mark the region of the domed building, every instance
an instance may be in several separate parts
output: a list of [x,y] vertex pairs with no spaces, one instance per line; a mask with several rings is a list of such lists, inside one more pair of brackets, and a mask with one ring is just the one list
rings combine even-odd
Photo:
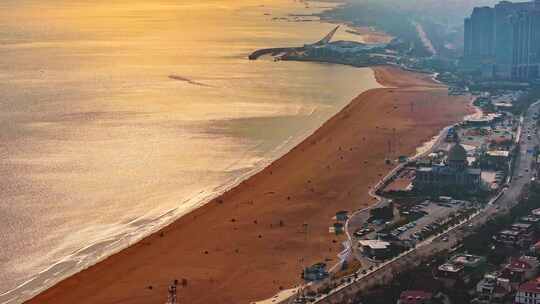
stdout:
[[419,191],[428,191],[448,194],[454,192],[465,191],[472,192],[476,191],[480,188],[481,174],[481,170],[469,167],[467,159],[467,150],[458,142],[451,147],[447,154],[446,162],[444,164],[434,165],[430,167],[421,167],[416,170],[416,176],[413,182],[414,188]]
[[458,143],[459,144],[454,144],[448,152],[447,159],[447,165],[453,168],[460,169],[462,169],[466,168],[468,164],[467,159],[467,152],[465,148],[460,144]]

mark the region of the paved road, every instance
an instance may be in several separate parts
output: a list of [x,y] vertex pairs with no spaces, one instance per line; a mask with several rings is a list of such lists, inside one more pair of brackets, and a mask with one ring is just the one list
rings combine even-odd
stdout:
[[494,205],[499,206],[499,208],[506,209],[511,207],[517,204],[517,201],[523,189],[531,180],[534,175],[532,168],[532,165],[535,160],[533,155],[527,152],[528,150],[533,149],[540,144],[540,138],[532,132],[531,140],[526,139],[529,127],[534,130],[536,123],[532,117],[540,111],[540,102],[537,102],[530,107],[523,119],[521,135],[519,140],[521,146],[519,155],[516,158],[515,166],[511,182],[508,189],[504,193],[499,200],[496,201]]

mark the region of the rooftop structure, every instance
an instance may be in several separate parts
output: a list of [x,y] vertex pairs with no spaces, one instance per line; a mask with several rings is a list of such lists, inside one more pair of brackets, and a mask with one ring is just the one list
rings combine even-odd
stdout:
[[390,245],[390,243],[384,241],[376,240],[362,240],[358,242],[360,246],[364,247],[368,247],[372,249],[387,249]]
[[501,119],[502,115],[497,113],[489,113],[491,114],[483,115],[479,115],[481,116],[475,115],[470,117],[464,120],[466,125],[478,126],[482,126],[489,125],[498,120]]
[[508,102],[494,102],[493,104],[496,108],[498,110],[508,110],[513,108],[513,104]]
[[504,230],[500,232],[499,231],[499,235],[514,236],[519,236],[520,234],[520,232],[519,231],[511,230]]
[[468,254],[458,254],[450,259],[451,262],[455,264],[460,264],[466,267],[467,268],[475,268],[481,266],[486,261],[485,257]]
[[540,208],[536,209],[535,209],[531,211],[531,213],[532,215],[540,217]]
[[461,264],[449,262],[439,266],[436,273],[435,278],[443,283],[446,288],[451,288],[455,285],[457,281],[462,281],[466,283],[470,281],[470,274],[465,271],[465,266]]
[[539,278],[535,279],[520,285],[516,293],[514,301],[515,304],[537,304],[540,297],[540,282]]
[[[510,156],[511,155],[510,151],[504,150],[492,150],[486,152],[485,157],[481,158],[481,163],[483,168],[504,171],[508,169]],[[491,142],[497,143],[501,143],[508,139],[505,137],[499,137]]]
[[534,231],[534,227],[532,223],[518,223],[513,224],[510,229],[500,231],[494,238],[497,241],[504,244],[515,246],[527,247],[531,245],[533,241]]
[[535,216],[527,216],[520,218],[521,221],[526,223],[535,224],[539,222],[540,222],[540,218],[539,218]]
[[500,158],[498,157],[504,158],[508,158],[510,154],[510,152],[509,151],[497,150],[495,151],[490,151],[486,152],[486,156],[487,155],[491,157],[495,157]]
[[476,291],[478,294],[489,295],[494,295],[498,293],[503,293],[501,294],[505,295],[512,290],[509,280],[501,277],[501,272],[493,272],[484,275],[483,279],[477,283],[476,287]]
[[502,272],[503,274],[502,276],[508,279],[512,282],[520,283],[526,280],[530,280],[536,276],[538,271],[538,266],[539,264],[537,258],[527,256],[523,256],[519,258],[511,258],[508,264],[504,268]]
[[511,227],[512,230],[522,231],[526,232],[532,229],[532,224],[528,223],[513,223]]
[[402,292],[399,299],[398,304],[430,304],[433,296],[432,293],[427,292],[423,291],[413,290],[408,290]]
[[358,243],[361,250],[364,255],[371,258],[378,259],[384,259],[389,257],[391,245],[389,242],[378,240],[362,240],[358,242]]
[[[523,226],[519,225],[509,230],[504,230],[498,233],[493,239],[499,242],[510,246],[514,246],[529,247],[533,242],[534,230],[532,229],[518,228]],[[525,224],[528,225],[530,224]]]
[[526,261],[519,259],[513,259],[506,267],[512,271],[524,271],[532,268],[532,265]]
[[458,273],[462,271],[463,271],[465,266],[461,264],[451,263],[447,263],[440,265],[438,268],[439,271],[449,273]]

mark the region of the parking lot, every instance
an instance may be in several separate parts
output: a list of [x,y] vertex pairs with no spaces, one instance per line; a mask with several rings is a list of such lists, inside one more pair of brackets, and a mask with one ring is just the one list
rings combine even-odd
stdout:
[[[423,213],[425,215],[414,221],[408,223],[389,231],[389,234],[397,240],[410,240],[417,241],[419,236],[422,234],[428,234],[429,230],[433,228],[429,226],[442,221],[468,204],[469,203],[451,200],[451,201],[446,203],[426,201],[413,207],[410,211]],[[384,230],[386,225],[391,224],[391,221],[385,224],[384,223],[379,225],[366,223],[362,228],[357,230],[354,234],[355,239],[376,239],[379,231]]]
[[428,214],[409,224],[401,227],[401,231],[397,229],[400,233],[396,236],[401,240],[416,240],[415,236],[419,236],[424,230],[426,233],[430,229],[430,225],[432,225],[438,221],[449,217],[450,214],[454,213],[460,209],[463,205],[463,203],[444,203],[446,204],[439,203],[430,202],[426,202],[422,203],[420,209]]

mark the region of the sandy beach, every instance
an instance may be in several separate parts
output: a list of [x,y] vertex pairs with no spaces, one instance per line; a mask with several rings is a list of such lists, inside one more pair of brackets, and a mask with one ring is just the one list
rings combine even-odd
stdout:
[[[414,153],[415,149],[440,131],[443,127],[458,121],[464,116],[474,111],[467,97],[448,96],[446,88],[432,81],[430,75],[407,72],[391,67],[374,68],[377,81],[388,88],[370,90],[355,98],[351,103],[295,148],[262,171],[213,201],[183,217],[161,231],[50,288],[29,302],[62,304],[75,303],[165,303],[167,284],[176,279],[186,279],[187,285],[179,289],[179,303],[248,303],[270,297],[283,288],[289,288],[299,283],[302,266],[327,259],[329,264],[336,262],[336,255],[340,250],[341,237],[329,234],[328,229],[337,210],[358,210],[376,202],[368,194],[368,189],[393,167],[384,163],[385,159]],[[392,147],[389,154],[389,140]]]

